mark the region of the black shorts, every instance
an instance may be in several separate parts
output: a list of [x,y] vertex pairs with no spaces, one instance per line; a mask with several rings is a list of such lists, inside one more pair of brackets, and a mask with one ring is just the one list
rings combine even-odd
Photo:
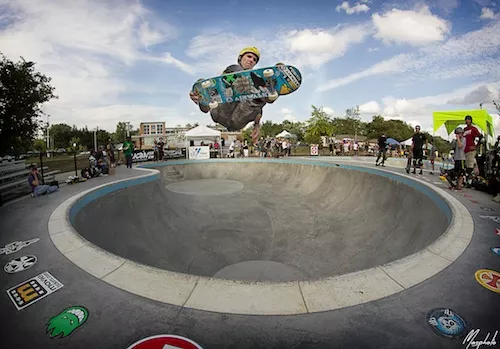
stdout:
[[460,176],[465,175],[465,160],[455,160],[454,170],[455,174],[457,177]]
[[423,150],[421,149],[414,149],[413,152],[413,159],[418,160],[416,159],[423,160]]

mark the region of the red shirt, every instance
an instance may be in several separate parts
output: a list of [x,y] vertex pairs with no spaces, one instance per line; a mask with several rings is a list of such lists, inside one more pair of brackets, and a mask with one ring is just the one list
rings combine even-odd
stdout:
[[475,146],[474,139],[477,137],[482,136],[476,127],[471,125],[472,126],[466,126],[464,129],[464,136],[466,140],[466,145],[464,150],[465,154],[471,151],[476,149],[471,149],[471,147]]

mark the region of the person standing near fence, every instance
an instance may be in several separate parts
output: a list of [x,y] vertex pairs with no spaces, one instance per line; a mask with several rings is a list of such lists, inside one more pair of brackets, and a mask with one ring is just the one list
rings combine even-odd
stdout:
[[126,159],[127,168],[132,168],[132,156],[134,149],[134,145],[131,140],[131,138],[132,137],[128,136],[126,142],[123,143],[123,149],[124,155]]

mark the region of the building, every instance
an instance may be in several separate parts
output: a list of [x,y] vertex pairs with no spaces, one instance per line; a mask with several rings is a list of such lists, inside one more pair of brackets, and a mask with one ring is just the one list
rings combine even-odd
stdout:
[[[136,149],[147,150],[152,149],[154,144],[155,138],[158,142],[161,136],[163,140],[166,148],[172,149],[185,147],[185,140],[184,133],[194,127],[166,127],[165,122],[146,122],[140,123],[139,134],[131,137]],[[217,125],[208,127],[221,131],[221,136],[227,145],[232,141],[242,137],[242,132],[229,132],[223,125]]]
[[152,149],[156,138],[157,142],[161,136],[165,142],[166,136],[166,127],[165,122],[155,121],[157,122],[144,122],[140,123],[139,130],[139,134],[131,137],[133,142],[136,149]]

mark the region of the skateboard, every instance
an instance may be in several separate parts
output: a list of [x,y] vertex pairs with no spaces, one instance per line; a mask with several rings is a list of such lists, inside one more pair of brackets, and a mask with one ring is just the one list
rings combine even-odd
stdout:
[[192,91],[197,94],[202,105],[208,106],[212,109],[217,108],[219,104],[222,104],[262,98],[276,99],[281,95],[286,95],[294,92],[301,86],[302,78],[300,71],[296,67],[279,63],[274,66],[225,74],[206,79],[200,79],[192,86]]
[[405,170],[406,170],[407,174],[409,174],[411,167],[412,157],[408,156],[407,163]]

